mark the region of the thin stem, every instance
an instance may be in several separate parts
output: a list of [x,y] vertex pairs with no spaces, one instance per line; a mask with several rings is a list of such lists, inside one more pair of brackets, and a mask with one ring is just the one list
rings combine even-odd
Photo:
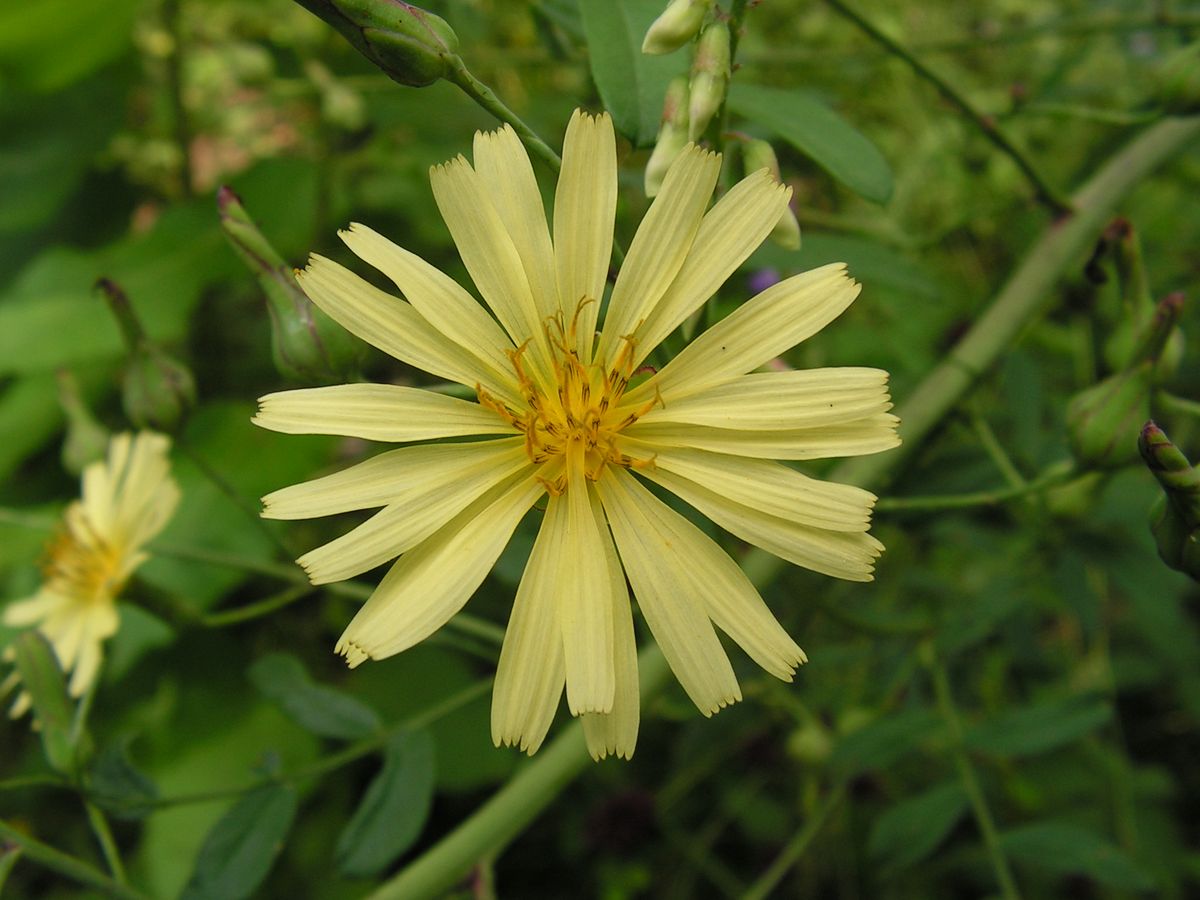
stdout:
[[976,412],[971,412],[971,423],[986,453],[1009,484],[1010,488],[1019,489],[1025,488],[1027,484],[1026,480],[1000,442],[991,426],[983,416]]
[[[201,548],[170,544],[156,543],[152,548],[153,552],[163,556],[238,569],[306,586],[310,584],[306,575],[295,565],[254,559]],[[449,627],[462,633],[481,638],[498,646],[503,641],[504,629],[492,623],[466,613],[459,613],[448,623]],[[351,581],[320,585],[321,589],[329,593],[359,600],[366,600],[375,591],[373,586]],[[3,510],[0,510],[0,521],[3,521]]]
[[1020,107],[1019,113],[1023,116],[1036,115],[1059,118],[1066,118],[1124,127],[1132,125],[1148,124],[1164,116],[1163,111],[1156,109],[1137,111],[1104,109],[1075,104],[1040,102],[1026,104]]
[[903,45],[877,26],[844,0],[825,0],[829,5],[893,55],[905,62],[917,75],[935,86],[942,95],[977,127],[992,143],[1015,163],[1032,185],[1039,199],[1058,215],[1072,211],[1070,203],[1047,181],[1028,156],[1013,140],[993,117],[984,113],[951,81],[941,76]]
[[191,129],[184,94],[184,74],[185,70],[184,47],[184,38],[180,24],[180,12],[181,0],[162,0],[162,18],[164,30],[170,35],[172,42],[170,51],[166,58],[166,79],[171,109],[174,138],[180,157],[182,194],[185,198],[193,195],[191,141]]
[[89,822],[114,880],[121,885],[127,884],[126,876],[114,838],[106,818],[101,810],[89,799],[85,797],[83,801]]
[[921,52],[978,51],[981,46],[990,47],[1048,38],[1084,37],[1100,33],[1157,29],[1174,29],[1200,26],[1200,13],[1159,10],[1146,13],[1054,18],[1024,27],[1010,29],[989,34],[978,34],[967,37],[925,42],[914,47]]
[[98,890],[119,900],[149,900],[147,895],[120,883],[93,866],[35,839],[0,819],[0,838],[5,844],[20,848],[23,858],[33,862],[84,885]]
[[57,776],[43,775],[34,775],[32,776],[20,776],[0,781],[0,792],[23,790],[44,787],[63,788],[72,789],[71,783]]
[[310,585],[297,585],[262,600],[233,609],[219,611],[202,615],[199,619],[199,625],[208,628],[220,628],[243,623],[269,614],[313,593],[317,587]]
[[247,501],[229,481],[200,455],[190,444],[181,439],[177,443],[178,448],[186,455],[207,479],[239,509],[270,541],[283,556],[290,558],[295,555],[279,535],[268,525],[254,505]]
[[965,748],[963,727],[942,662],[933,655],[933,644],[926,645],[931,656],[927,661],[933,683],[939,709],[949,729],[955,763],[972,808],[1002,895],[1007,900],[1019,900],[1020,894],[1007,859],[1000,844],[993,816],[979,782],[977,775]]
[[297,782],[319,777],[375,752],[384,746],[399,732],[424,728],[452,713],[486,693],[491,685],[491,678],[479,680],[432,707],[381,730],[378,734],[372,735],[311,763],[277,775],[267,776],[239,786],[158,798],[150,804],[157,808],[203,803],[241,795],[268,785]]
[[1200,418],[1200,402],[1177,396],[1164,391],[1155,394],[1155,403],[1166,412],[1171,412],[1187,416]]
[[6,507],[0,507],[0,524],[41,531],[53,531],[59,522],[57,518]]
[[1050,466],[1036,477],[1024,483],[1003,488],[959,494],[916,496],[881,498],[874,507],[880,512],[933,511],[968,508],[978,506],[994,506],[1010,500],[1039,493],[1050,487],[1067,481],[1079,474],[1072,460],[1062,460]]
[[772,895],[775,889],[804,853],[846,795],[846,787],[844,783],[840,783],[834,787],[821,805],[808,819],[803,828],[796,833],[766,870],[759,877],[742,896],[742,900],[764,900]]
[[454,56],[450,64],[450,69],[445,78],[455,84],[484,109],[501,121],[509,124],[529,149],[539,157],[556,173],[561,169],[561,157],[548,145],[512,110],[485,84],[473,75],[467,68],[461,57]]

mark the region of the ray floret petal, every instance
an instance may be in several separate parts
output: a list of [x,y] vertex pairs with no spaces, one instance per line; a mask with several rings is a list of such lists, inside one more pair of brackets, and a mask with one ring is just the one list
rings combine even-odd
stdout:
[[340,234],[347,248],[392,281],[398,297],[317,254],[296,277],[313,302],[354,333],[401,361],[475,391],[473,401],[406,385],[360,384],[279,392],[262,397],[254,422],[277,432],[342,435],[403,445],[336,473],[265,496],[264,516],[291,520],[375,509],[360,526],[299,558],[316,584],[346,578],[396,560],[335,645],[351,666],[400,652],[429,636],[462,609],[527,516],[538,533],[513,603],[496,673],[491,722],[493,742],[534,753],[543,742],[564,696],[571,715],[581,716],[591,755],[631,757],[638,735],[639,703],[633,599],[686,693],[706,716],[742,698],[720,631],[766,671],[788,681],[806,658],[737,564],[715,541],[659,496],[666,490],[737,537],[814,571],[849,580],[868,581],[883,546],[868,533],[875,497],[862,489],[808,478],[785,461],[877,453],[898,443],[885,372],[868,368],[757,371],[843,314],[860,291],[841,263],[783,279],[708,329],[658,371],[641,378],[641,365],[662,341],[714,296],[775,227],[791,195],[764,170],[751,174],[710,206],[721,156],[691,144],[678,155],[634,237],[621,271],[610,277],[617,192],[616,143],[610,117],[576,111],[567,127],[551,217],[546,214],[529,157],[511,127],[476,134],[472,161],[460,156],[430,170],[434,196],[475,292],[370,228],[356,223]]

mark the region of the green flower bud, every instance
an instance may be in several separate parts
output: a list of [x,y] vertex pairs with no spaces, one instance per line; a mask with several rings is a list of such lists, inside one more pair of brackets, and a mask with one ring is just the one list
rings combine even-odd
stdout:
[[1132,459],[1132,435],[1150,416],[1150,396],[1155,383],[1155,373],[1163,352],[1181,315],[1183,298],[1181,294],[1171,294],[1158,304],[1128,368],[1079,393],[1071,400],[1067,410],[1068,438],[1075,457],[1082,463],[1099,468],[1117,467]]
[[661,55],[675,51],[692,39],[699,31],[713,3],[713,0],[671,0],[664,12],[652,23],[644,38],[641,52],[652,55]]
[[1200,112],[1200,42],[1194,42],[1175,51],[1165,60],[1159,73],[1158,98],[1166,111],[1179,115],[1186,115]]
[[805,764],[819,765],[827,762],[832,752],[834,741],[828,730],[818,721],[814,719],[797,729],[788,737],[786,745],[788,753],[794,758]]
[[671,164],[688,143],[688,77],[679,75],[671,81],[667,88],[660,125],[654,149],[647,163],[644,181],[646,196],[655,197]]
[[[1113,370],[1123,369],[1133,362],[1138,351],[1154,328],[1155,308],[1146,272],[1139,238],[1131,224],[1126,219],[1116,219],[1105,232],[1105,243],[1112,249],[1116,267],[1124,314],[1105,343],[1104,352],[1106,361]],[[1167,343],[1155,368],[1155,383],[1163,383],[1173,376],[1181,363],[1184,350],[1184,335],[1176,327],[1167,338]]]
[[731,70],[730,28],[723,22],[715,22],[706,27],[700,38],[693,63],[689,105],[689,138],[694,141],[699,139],[724,102]]
[[61,450],[61,457],[64,467],[74,475],[79,475],[88,464],[105,456],[111,434],[96,419],[82,398],[77,380],[72,373],[64,369],[57,372],[58,398],[67,420],[66,434]]
[[344,382],[356,379],[366,350],[363,344],[314,305],[296,283],[292,270],[265,237],[245,210],[239,197],[229,187],[221,187],[217,199],[221,225],[230,244],[257,278],[266,296],[271,325],[272,356],[277,370],[288,379],[304,382]]
[[1149,416],[1152,381],[1150,364],[1143,364],[1113,375],[1075,395],[1067,407],[1067,432],[1072,453],[1081,464],[1097,468],[1115,468],[1134,459],[1134,436],[1140,426]]
[[97,284],[117,320],[129,351],[129,356],[122,376],[122,404],[127,417],[135,426],[171,433],[179,426],[196,401],[195,381],[189,369],[166,352],[146,335],[124,291],[108,278],[102,278]]
[[1164,495],[1158,499],[1152,512],[1152,529],[1160,556],[1165,564],[1200,581],[1200,474],[1154,422],[1148,421],[1139,436],[1138,446],[1145,463],[1164,490]]
[[[743,161],[744,173],[748,175],[766,168],[777,182],[782,182],[778,160],[772,147],[768,142],[757,139],[748,139],[743,145]],[[769,236],[777,245],[790,250],[799,250],[801,246],[801,233],[798,221],[789,203]]]
[[350,43],[397,82],[410,86],[427,86],[444,77],[454,62],[459,44],[457,35],[445,20],[425,10],[399,0],[297,0],[307,9],[337,28]]

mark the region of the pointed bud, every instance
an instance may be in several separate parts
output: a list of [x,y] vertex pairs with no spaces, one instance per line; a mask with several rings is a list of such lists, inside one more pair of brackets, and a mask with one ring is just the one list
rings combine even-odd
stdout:
[[664,12],[652,23],[644,38],[641,52],[652,55],[660,55],[670,53],[680,48],[694,37],[699,31],[713,3],[713,0],[671,0]]
[[1157,94],[1162,105],[1167,112],[1178,115],[1186,115],[1200,112],[1200,41],[1182,47],[1170,55],[1163,64],[1159,74]]
[[1113,375],[1075,395],[1068,405],[1066,414],[1068,439],[1073,455],[1084,466],[1098,468],[1114,468],[1129,462],[1134,458],[1135,436],[1140,425],[1150,416],[1151,366],[1143,364]]
[[[777,182],[782,183],[781,173],[776,154],[768,142],[757,139],[747,139],[743,145],[743,161],[744,173],[748,175],[766,168]],[[801,246],[801,235],[800,226],[789,202],[769,237],[778,245],[789,250],[799,250]]]
[[117,320],[129,351],[129,355],[122,378],[122,404],[127,417],[135,426],[171,433],[179,426],[196,401],[195,382],[190,370],[172,357],[146,335],[124,291],[108,278],[101,278],[97,284]]
[[399,0],[298,0],[304,7],[336,28],[358,50],[398,83],[419,87],[431,84],[447,75],[455,61],[459,42],[456,34],[446,21],[425,10]]
[[1164,495],[1158,500],[1152,513],[1152,529],[1161,559],[1169,566],[1200,581],[1200,474],[1154,422],[1148,421],[1139,436],[1138,446],[1144,461],[1163,489]]
[[88,464],[104,457],[111,434],[96,419],[82,398],[77,380],[71,372],[64,369],[57,372],[58,398],[67,420],[66,434],[61,450],[61,458],[64,466],[72,475],[79,475]]
[[730,34],[728,26],[725,22],[714,22],[705,29],[698,43],[694,60],[690,85],[689,114],[689,139],[697,141],[721,107],[724,101],[730,77],[731,57]]
[[670,166],[688,142],[688,77],[679,75],[671,81],[667,88],[660,125],[654,149],[647,163],[644,181],[646,196],[655,197]]
[[[1127,368],[1135,359],[1139,350],[1154,327],[1155,308],[1144,264],[1140,241],[1134,227],[1126,219],[1116,219],[1105,232],[1106,242],[1113,252],[1122,300],[1123,314],[1104,346],[1105,360],[1113,370]],[[1170,333],[1155,370],[1155,381],[1160,384],[1172,377],[1182,360],[1184,349],[1184,336],[1176,326]]]
[[266,296],[271,324],[272,355],[277,370],[287,378],[298,381],[331,383],[355,380],[365,353],[365,346],[313,304],[296,283],[293,272],[249,216],[236,193],[224,185],[218,192],[217,201],[222,229],[233,248],[257,278]]

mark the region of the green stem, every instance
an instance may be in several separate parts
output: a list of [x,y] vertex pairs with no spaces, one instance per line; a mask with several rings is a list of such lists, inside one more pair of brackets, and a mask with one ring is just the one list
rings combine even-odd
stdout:
[[265,786],[282,783],[291,783],[319,777],[380,750],[399,732],[427,727],[485,694],[491,686],[491,678],[478,681],[459,691],[432,707],[311,763],[280,774],[261,778],[239,786],[158,798],[150,804],[157,808],[203,803],[239,796]]
[[917,75],[930,83],[954,106],[974,124],[992,143],[1015,163],[1032,185],[1039,199],[1058,214],[1070,212],[1071,206],[1040,172],[1030,159],[993,117],[982,112],[955,83],[941,76],[903,45],[877,26],[844,0],[825,0],[829,5],[893,55],[905,62]]
[[1154,398],[1155,403],[1165,412],[1200,418],[1200,402],[1177,396],[1163,391],[1156,394]]
[[[503,787],[446,837],[371,894],[367,900],[428,900],[441,897],[469,872],[479,859],[498,853],[541,813],[583,769],[593,764],[587,751],[581,723],[575,720]],[[642,698],[650,697],[666,682],[669,670],[660,650],[652,646],[639,653]]]
[[942,662],[933,655],[933,646],[928,644],[929,658],[927,662],[932,679],[939,708],[947,724],[950,734],[954,759],[980,831],[1002,895],[1007,900],[1019,900],[1020,895],[1006,857],[1001,846],[993,817],[973,766],[965,748],[963,727]]
[[915,49],[924,52],[978,51],[981,46],[996,46],[1046,38],[1059,39],[1070,37],[1081,37],[1112,32],[1200,27],[1200,13],[1159,10],[1141,14],[1127,14],[1074,17],[1060,17],[1018,28],[987,34],[974,35],[964,38],[931,41],[916,45]]
[[803,828],[796,833],[770,865],[742,896],[742,900],[764,900],[774,894],[775,889],[804,853],[845,797],[846,788],[844,783],[840,783],[831,790],[823,803],[808,819]]
[[991,426],[981,414],[976,412],[971,415],[972,425],[985,451],[1012,489],[1024,489],[1028,484],[997,437]]
[[83,801],[89,822],[114,880],[119,884],[123,885],[127,884],[127,880],[116,843],[106,818],[101,810],[90,800],[84,797]]
[[162,7],[163,28],[172,38],[172,46],[166,60],[166,79],[170,102],[175,143],[180,154],[181,187],[184,198],[193,195],[191,145],[191,130],[184,95],[184,42],[180,21],[181,0],[164,0]]
[[1072,460],[1063,460],[1050,466],[1035,478],[1025,483],[1004,488],[960,494],[880,498],[875,508],[880,512],[935,511],[997,505],[1006,501],[1042,492],[1049,487],[1068,481],[1078,473]]
[[1067,118],[1117,126],[1145,125],[1163,117],[1164,113],[1157,109],[1137,111],[1104,109],[1074,104],[1040,102],[1027,104],[1020,107],[1019,113],[1023,116],[1037,115],[1060,118]]
[[1084,254],[1109,219],[1115,206],[1147,175],[1200,135],[1200,117],[1168,119],[1147,129],[1114,156],[1073,196],[1074,215],[1049,226],[1002,288],[988,309],[941,363],[928,374],[898,408],[902,447],[873,457],[861,457],[839,465],[833,472],[834,480],[847,481],[875,488],[884,487],[984,374],[1013,345],[1022,332],[1054,299],[1053,287],[1064,271]]
[[540,158],[556,173],[561,169],[561,157],[548,145],[512,110],[485,84],[473,75],[467,68],[461,57],[454,56],[450,64],[450,69],[445,78],[456,85],[481,107],[501,121],[509,124],[529,149]]
[[0,821],[0,838],[5,844],[20,848],[23,857],[83,885],[100,891],[119,900],[149,900],[145,894],[124,885],[87,863],[33,838],[4,821]]
[[259,601],[229,610],[223,610],[201,615],[198,621],[203,628],[220,628],[243,623],[269,614],[313,593],[317,587],[310,585],[298,584],[298,585]]

